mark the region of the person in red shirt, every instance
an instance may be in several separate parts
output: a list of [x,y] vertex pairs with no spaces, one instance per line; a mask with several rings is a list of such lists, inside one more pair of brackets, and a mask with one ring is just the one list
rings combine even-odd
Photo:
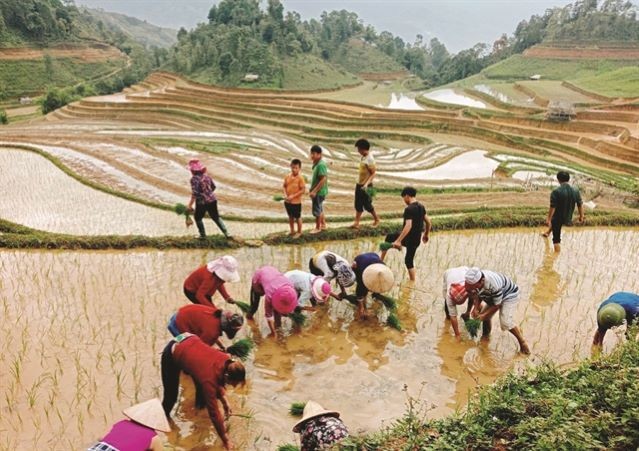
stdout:
[[203,393],[210,418],[225,448],[232,450],[233,446],[227,433],[223,417],[218,404],[218,399],[222,404],[226,418],[230,416],[231,410],[226,396],[225,385],[236,386],[245,382],[245,369],[242,363],[234,360],[231,356],[217,349],[210,347],[194,334],[184,333],[169,342],[162,353],[161,364],[162,380],[164,392],[162,404],[165,413],[168,418],[178,398],[180,372],[184,371],[192,376],[197,390]]
[[240,278],[238,271],[239,266],[237,260],[231,256],[224,256],[210,262],[191,273],[184,282],[184,294],[192,303],[215,307],[212,301],[212,297],[218,290],[227,303],[234,303],[233,299],[226,290],[224,286],[225,282],[238,282]]
[[224,311],[211,307],[196,304],[183,306],[171,318],[168,327],[168,329],[174,337],[186,332],[197,335],[202,341],[210,346],[216,344],[223,352],[226,349],[219,339],[223,331],[229,339],[233,339],[242,326],[244,321],[242,315],[228,311]]

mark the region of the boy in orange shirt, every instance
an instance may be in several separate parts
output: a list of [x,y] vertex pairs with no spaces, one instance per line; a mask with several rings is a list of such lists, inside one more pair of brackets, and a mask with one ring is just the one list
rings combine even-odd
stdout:
[[[284,203],[289,220],[290,236],[300,237],[302,233],[302,227],[301,210],[302,196],[305,190],[305,183],[301,171],[301,161],[298,159],[293,159],[290,165],[291,169],[291,173],[285,177],[283,187],[285,196]],[[297,234],[294,227],[297,223]]]

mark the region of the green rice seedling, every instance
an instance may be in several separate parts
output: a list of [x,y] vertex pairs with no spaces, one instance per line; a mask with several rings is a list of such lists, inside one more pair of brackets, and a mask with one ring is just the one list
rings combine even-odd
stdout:
[[252,339],[248,338],[244,338],[234,342],[233,344],[226,349],[227,353],[234,355],[238,357],[242,360],[246,360],[255,345]]
[[481,320],[472,318],[468,318],[470,319],[465,320],[465,326],[469,334],[472,338],[476,338],[479,330],[481,326],[482,322]]
[[188,215],[189,209],[186,205],[179,203],[178,203],[174,206],[174,210],[176,214],[180,216],[185,215],[186,217],[187,213]]
[[235,301],[235,305],[245,314],[247,314],[249,313],[251,308],[250,304],[240,301]]
[[391,312],[388,316],[386,323],[389,326],[399,331],[403,330],[402,329],[399,319],[394,312]]
[[396,311],[398,302],[396,299],[382,294],[375,293],[372,297],[376,300],[380,301],[385,307],[391,311]]
[[306,405],[306,402],[293,402],[290,407],[289,410],[289,414],[293,416],[298,416],[298,417],[303,415],[303,412]]
[[352,294],[346,294],[348,295],[344,295],[343,298],[353,305],[358,305],[358,299],[356,295]]
[[277,451],[298,451],[301,449],[295,445],[291,444],[285,444],[283,445],[278,446]]
[[284,196],[280,195],[274,195],[273,197],[273,201],[278,202],[280,202],[284,200]]
[[391,243],[384,241],[379,244],[379,249],[382,251],[386,251],[392,249],[393,247],[392,243]]
[[292,321],[294,325],[298,327],[302,327],[306,324],[307,318],[301,311],[294,311],[294,312],[288,315],[288,316]]

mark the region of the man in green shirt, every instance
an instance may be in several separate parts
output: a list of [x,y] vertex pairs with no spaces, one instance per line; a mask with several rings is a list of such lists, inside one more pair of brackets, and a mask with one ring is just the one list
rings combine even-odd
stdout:
[[309,194],[312,200],[312,213],[315,218],[316,226],[310,233],[313,234],[319,233],[327,228],[326,224],[325,215],[323,209],[323,203],[328,193],[328,184],[327,179],[328,173],[328,169],[322,157],[322,148],[317,145],[312,145],[310,153],[310,157],[313,162],[313,170],[311,183],[311,187]]
[[[572,218],[574,213],[575,205],[577,206],[579,214],[579,223],[583,223],[584,217],[583,203],[578,189],[573,187],[569,184],[570,174],[564,171],[558,171],[557,176],[560,186],[553,190],[550,196],[550,205],[546,223],[552,231],[554,248],[555,252],[560,252],[561,232],[562,226],[572,224]],[[543,235],[548,237],[548,231]]]

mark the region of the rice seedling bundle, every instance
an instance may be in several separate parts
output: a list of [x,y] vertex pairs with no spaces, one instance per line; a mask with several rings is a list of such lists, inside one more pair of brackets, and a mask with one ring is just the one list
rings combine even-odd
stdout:
[[278,202],[280,202],[284,200],[284,197],[281,195],[274,195],[273,197],[273,201]]
[[387,325],[399,331],[403,330],[402,329],[399,319],[394,312],[392,312],[388,315],[387,322],[386,320]]
[[371,200],[375,198],[377,195],[377,189],[373,187],[368,187],[366,190],[367,193]]
[[306,402],[293,402],[290,407],[289,410],[289,414],[293,416],[302,416],[303,414],[304,409],[306,405]]
[[393,244],[385,241],[379,244],[379,249],[382,251],[386,251],[392,248],[393,248]]
[[299,327],[303,327],[306,323],[307,318],[306,317],[301,311],[295,311],[287,316],[291,319],[295,326]]
[[472,318],[468,318],[470,319],[465,320],[465,326],[471,337],[473,338],[477,337],[478,332],[481,326],[482,322],[481,320]]
[[248,314],[249,313],[251,308],[250,304],[240,301],[235,301],[235,303],[234,303],[244,314]]
[[252,339],[248,338],[244,338],[234,342],[232,345],[227,348],[227,353],[238,357],[242,360],[246,360],[246,359],[252,350],[254,348],[255,344]]
[[375,293],[374,295],[373,293],[373,298],[383,303],[385,307],[391,311],[396,311],[398,302],[396,299],[382,294]]
[[174,208],[175,213],[180,216],[184,215],[187,216],[189,215],[189,209],[186,205],[179,203],[177,203]]
[[291,444],[283,444],[285,445],[280,445],[277,449],[277,451],[300,451],[300,448],[295,445]]

